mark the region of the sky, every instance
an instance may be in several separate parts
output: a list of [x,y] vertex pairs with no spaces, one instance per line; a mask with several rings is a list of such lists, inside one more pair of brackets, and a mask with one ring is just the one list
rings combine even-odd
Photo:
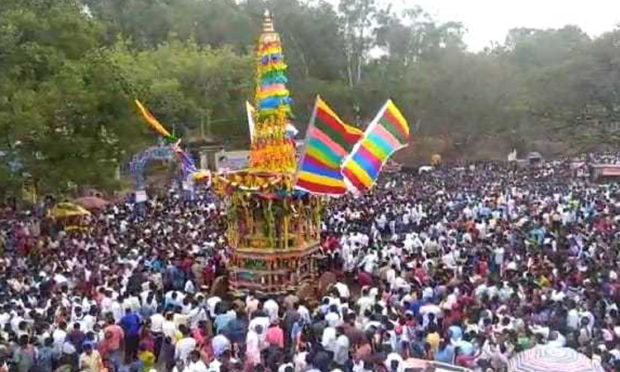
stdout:
[[620,22],[620,0],[469,0],[379,0],[382,4],[393,3],[395,9],[417,4],[437,20],[441,22],[452,21],[460,21],[467,30],[464,39],[471,51],[478,51],[494,42],[504,43],[508,30],[519,27],[536,28],[560,28],[567,24],[576,25],[591,36],[598,36],[604,32],[613,30]]

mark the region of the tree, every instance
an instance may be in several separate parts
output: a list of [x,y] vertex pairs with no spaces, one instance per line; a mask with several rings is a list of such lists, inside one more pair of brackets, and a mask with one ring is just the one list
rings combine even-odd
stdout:
[[[32,1],[21,2],[8,1],[0,12],[0,44],[4,46],[0,61],[0,82],[0,132],[2,139],[0,150],[10,150],[24,166],[23,173],[12,177],[18,182],[25,174],[33,178],[44,189],[49,190],[66,187],[69,182],[105,184],[115,166],[114,144],[110,142],[105,134],[108,122],[103,121],[107,102],[116,100],[122,91],[107,84],[105,64],[96,59],[101,27],[84,13],[80,4],[72,0],[48,1]],[[102,162],[111,162],[102,167]]]
[[338,8],[322,0],[5,0],[0,8],[0,191],[18,190],[26,177],[34,180],[42,191],[64,191],[73,184],[115,188],[114,172],[136,152],[154,143],[154,136],[133,108],[133,98],[140,98],[163,123],[182,137],[197,135],[203,129],[234,147],[248,147],[248,135],[243,102],[253,96],[255,73],[255,45],[265,8],[272,11],[289,67],[289,84],[293,100],[294,121],[302,131],[309,118],[316,93],[322,95],[346,122],[365,127],[388,97],[395,101],[414,128],[423,123],[414,134],[451,144],[453,153],[473,156],[490,142],[499,144],[499,152],[518,145],[526,151],[535,140],[569,142],[574,150],[602,144],[617,146],[619,139],[620,31],[616,29],[592,40],[576,26],[545,30],[520,28],[509,31],[506,41],[476,54],[466,50],[463,40],[464,28],[457,22],[438,22],[417,6],[398,12],[376,0],[340,0]]
[[376,0],[342,0],[339,5],[339,9],[342,15],[342,24],[345,40],[345,53],[347,60],[347,80],[349,87],[353,88],[361,81],[363,68],[368,58],[368,53],[374,45],[372,37],[374,33],[374,22],[378,12]]
[[214,133],[225,133],[229,136],[247,137],[247,125],[242,125],[238,119],[242,117],[243,103],[251,95],[253,68],[252,61],[249,57],[236,55],[231,49],[213,49],[209,47],[201,47],[192,41],[182,42],[173,40],[153,49],[136,52],[131,50],[126,43],[120,42],[107,52],[107,57],[115,62],[121,76],[132,82],[135,96],[143,100],[160,120],[179,134],[196,134],[200,129],[200,124],[210,119],[214,122],[212,129]]

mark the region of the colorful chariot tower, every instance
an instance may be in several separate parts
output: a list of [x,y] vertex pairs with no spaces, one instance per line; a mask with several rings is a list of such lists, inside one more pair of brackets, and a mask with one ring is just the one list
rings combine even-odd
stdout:
[[257,47],[254,131],[251,146],[249,169],[216,176],[215,185],[227,206],[227,230],[228,242],[233,252],[229,268],[229,284],[232,291],[239,294],[252,290],[269,294],[288,293],[294,291],[305,282],[312,281],[316,275],[316,254],[319,246],[322,205],[320,199],[316,196],[294,190],[293,185],[297,165],[294,140],[286,130],[292,116],[290,93],[287,88],[286,66],[283,55],[280,37],[275,31],[269,12],[265,12],[262,31]]

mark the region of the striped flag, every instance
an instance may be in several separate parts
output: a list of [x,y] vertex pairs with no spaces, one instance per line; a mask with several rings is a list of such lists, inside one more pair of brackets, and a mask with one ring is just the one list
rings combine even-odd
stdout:
[[363,135],[359,129],[345,124],[341,120],[321,98],[317,96],[314,110],[305,140],[305,144],[296,179],[295,187],[315,194],[340,195],[346,193],[346,186],[340,168],[344,159]]
[[351,153],[344,162],[342,170],[348,188],[354,193],[358,194],[372,187],[381,169],[390,156],[398,150],[407,146],[409,138],[409,127],[407,121],[392,101],[388,100],[364,133],[364,138],[356,144]]

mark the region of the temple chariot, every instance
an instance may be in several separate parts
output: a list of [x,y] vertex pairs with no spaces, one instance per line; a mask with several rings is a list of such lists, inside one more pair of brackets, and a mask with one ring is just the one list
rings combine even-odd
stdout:
[[276,33],[269,13],[265,11],[262,32],[258,43],[256,61],[255,124],[250,153],[250,167],[245,170],[217,175],[214,179],[214,185],[227,207],[228,227],[227,231],[228,241],[233,253],[229,266],[229,286],[233,293],[241,294],[250,291],[274,294],[294,292],[304,283],[314,281],[316,274],[316,255],[319,247],[322,204],[320,197],[304,192],[294,190],[294,180],[297,164],[294,140],[287,131],[292,115],[290,94],[287,88],[286,65],[283,57],[280,36]]

